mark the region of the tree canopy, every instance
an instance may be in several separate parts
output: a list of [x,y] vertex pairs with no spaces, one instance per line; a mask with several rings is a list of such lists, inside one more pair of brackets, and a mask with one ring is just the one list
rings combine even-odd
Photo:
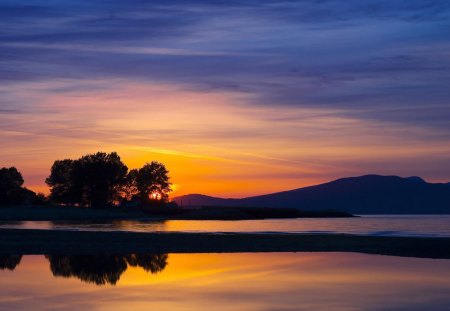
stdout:
[[168,172],[165,166],[161,163],[154,161],[150,163],[145,164],[141,169],[135,170],[130,171],[130,175],[134,180],[133,184],[136,189],[136,193],[142,201],[146,202],[150,202],[156,200],[162,200],[164,201],[168,199],[168,194],[171,190],[170,188],[171,184],[168,176]]
[[25,203],[33,200],[35,196],[34,192],[22,187],[24,182],[24,180],[21,173],[14,167],[8,168],[4,167],[0,169],[0,205],[15,204],[20,204]]
[[55,161],[51,169],[51,174],[46,180],[47,185],[51,188],[51,194],[50,198],[53,202],[57,203],[61,203],[72,204],[81,203],[82,189],[81,185],[80,180],[76,180],[75,167],[75,160],[66,159],[64,160],[59,160]]
[[110,206],[122,200],[129,200],[138,198],[142,204],[146,204],[166,202],[170,191],[170,183],[167,169],[163,164],[154,161],[145,165],[141,168],[128,171],[127,167],[121,160],[118,154],[114,152],[110,153],[99,152],[94,154],[88,154],[76,160],[67,159],[54,161],[50,175],[45,181],[51,189],[50,199],[55,203],[72,204],[94,207],[101,207]]

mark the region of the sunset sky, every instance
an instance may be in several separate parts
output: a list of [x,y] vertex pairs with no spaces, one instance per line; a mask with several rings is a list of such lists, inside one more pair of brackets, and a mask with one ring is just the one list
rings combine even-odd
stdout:
[[450,182],[450,0],[409,0],[237,1],[172,1],[42,0],[36,1],[0,0],[0,167],[16,166],[24,175],[27,188],[48,193],[44,181],[54,160],[79,157],[85,153],[117,151],[129,168],[141,167],[145,162],[156,160],[167,164],[174,187],[173,196],[192,193],[229,197],[239,197],[291,189],[343,177],[373,173],[405,176],[418,175],[432,182]]

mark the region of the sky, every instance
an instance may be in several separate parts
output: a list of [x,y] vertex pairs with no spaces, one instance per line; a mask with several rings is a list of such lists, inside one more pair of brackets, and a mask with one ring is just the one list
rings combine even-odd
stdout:
[[446,0],[326,0],[272,1],[236,0],[224,1],[64,0],[0,0],[0,166],[15,166],[23,173],[27,187],[37,191],[49,192],[44,182],[54,160],[79,157],[88,153],[117,151],[130,169],[154,160],[162,162],[169,168],[174,195],[197,193],[226,197],[240,197],[298,188],[342,177],[369,174],[420,176],[431,182],[450,182],[450,2]]

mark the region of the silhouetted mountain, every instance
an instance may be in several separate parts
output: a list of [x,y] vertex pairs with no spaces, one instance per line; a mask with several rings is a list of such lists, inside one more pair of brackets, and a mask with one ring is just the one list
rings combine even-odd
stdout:
[[404,178],[396,176],[364,175],[366,176],[344,178],[323,184],[287,191],[239,199],[225,199],[195,194],[177,197],[173,199],[177,204],[184,206],[231,206],[254,207],[293,207],[298,209],[315,211],[320,210],[337,210],[344,211],[354,214],[450,214],[450,184],[428,183],[420,177],[410,177]]

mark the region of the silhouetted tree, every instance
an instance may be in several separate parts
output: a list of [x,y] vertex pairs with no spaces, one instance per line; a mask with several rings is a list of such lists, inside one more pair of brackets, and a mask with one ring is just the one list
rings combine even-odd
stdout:
[[128,170],[127,166],[122,162],[118,154],[114,152],[109,154],[100,152],[98,153],[84,156],[78,160],[80,168],[80,172],[83,178],[83,202],[90,206],[99,207],[113,204],[114,201],[118,199],[122,185],[126,182],[126,178]]
[[171,184],[169,180],[168,171],[164,165],[164,164],[155,161],[145,164],[143,167],[136,171],[130,171],[133,175],[134,181],[133,185],[136,186],[137,194],[143,202],[150,203],[154,201],[166,202],[168,198],[168,194],[171,190],[170,188]]
[[155,254],[140,255],[133,254],[125,256],[119,255],[91,255],[87,256],[79,255],[47,255],[46,257],[50,263],[50,268],[54,276],[59,276],[67,278],[72,277],[78,277],[81,281],[98,285],[103,285],[108,284],[115,285],[119,280],[121,276],[126,270],[128,266],[141,267],[152,274],[160,272],[167,266],[168,254]]
[[77,160],[69,160],[55,161],[52,167],[50,176],[45,180],[51,189],[51,200],[57,203],[74,204],[79,204],[85,206],[102,207],[113,204],[119,197],[126,180],[128,169],[116,152],[108,153],[97,152],[97,153],[84,156]]
[[0,171],[0,187],[3,189],[15,189],[19,188],[23,185],[24,181],[22,176],[20,172],[14,167],[7,168],[3,167]]
[[137,182],[138,171],[137,169],[133,169],[128,172],[124,186],[122,188],[123,197],[127,200],[130,200],[138,194],[138,190],[136,182]]
[[33,200],[33,204],[40,205],[47,205],[49,202],[49,198],[43,193],[39,192],[36,196],[34,202]]
[[86,155],[76,160],[56,160],[52,166],[50,175],[46,180],[47,185],[51,188],[50,198],[51,202],[96,207],[102,207],[134,199],[143,204],[164,205],[167,201],[171,185],[166,167],[161,163],[155,161],[145,164],[142,168],[129,171],[127,167],[121,160],[117,153],[99,153]]
[[0,270],[8,269],[9,270],[13,270],[20,264],[22,257],[22,255],[11,255],[9,256],[0,256]]
[[35,193],[27,189],[22,187],[24,180],[20,172],[14,167],[6,168],[5,167],[0,169],[0,205],[13,204],[31,203],[35,196]]
[[51,174],[46,180],[47,185],[51,188],[50,198],[53,202],[57,203],[72,204],[81,203],[82,191],[82,184],[81,177],[76,175],[75,166],[76,161],[68,159],[63,160],[58,160],[53,163],[51,170]]

